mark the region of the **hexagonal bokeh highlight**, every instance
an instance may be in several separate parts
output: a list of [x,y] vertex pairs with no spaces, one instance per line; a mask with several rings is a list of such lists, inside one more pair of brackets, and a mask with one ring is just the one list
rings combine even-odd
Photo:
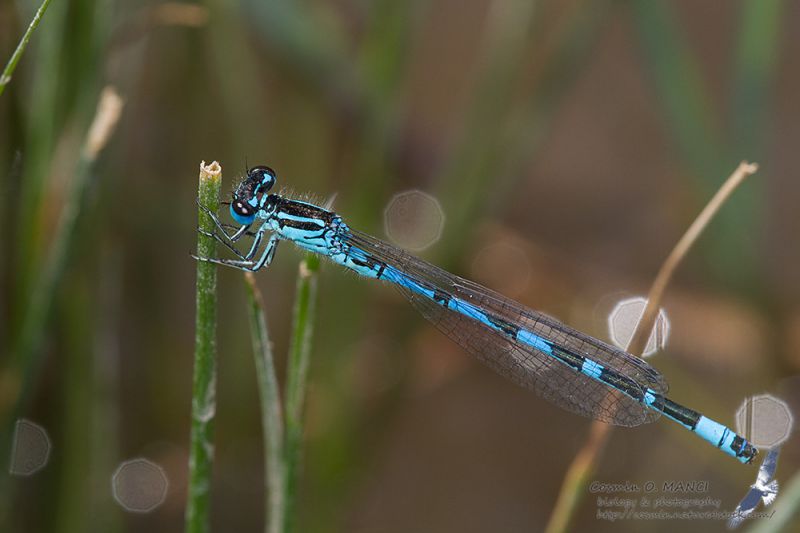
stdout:
[[44,467],[48,461],[51,449],[51,443],[46,431],[40,426],[28,420],[21,419],[16,422],[12,445],[12,450],[9,473],[16,476],[30,476]]
[[403,248],[414,251],[420,251],[434,244],[441,236],[444,224],[445,215],[439,201],[429,194],[418,190],[409,190],[395,195],[390,201],[384,212],[384,230],[391,241]]
[[158,465],[144,458],[138,458],[121,463],[112,477],[112,490],[114,498],[125,510],[138,513],[146,513],[150,512],[162,504],[166,497],[168,486],[168,479],[163,469]]
[[780,399],[767,394],[763,394],[747,398],[736,412],[736,428],[738,433],[746,438],[756,447],[768,449],[778,446],[787,440],[792,429],[793,423],[793,416],[787,404]]
[[[619,301],[609,315],[608,321],[609,335],[613,343],[625,351],[643,314],[647,303],[647,298],[635,297]],[[649,356],[664,348],[669,335],[670,325],[666,313],[661,309],[658,314],[652,331],[642,354],[643,358]]]

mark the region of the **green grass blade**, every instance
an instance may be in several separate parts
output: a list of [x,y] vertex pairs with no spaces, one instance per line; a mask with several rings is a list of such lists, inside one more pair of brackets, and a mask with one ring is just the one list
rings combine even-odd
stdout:
[[44,230],[44,200],[49,183],[50,171],[58,138],[64,134],[65,123],[69,120],[73,106],[66,99],[63,88],[67,83],[61,70],[64,60],[65,42],[68,32],[68,5],[64,2],[58,2],[49,9],[47,31],[41,31],[35,48],[28,53],[33,56],[30,66],[31,80],[29,92],[29,105],[21,132],[26,140],[22,154],[20,183],[17,201],[26,208],[15,213],[16,223],[13,239],[16,250],[13,267],[17,278],[11,293],[15,312],[11,319],[12,344],[18,343],[23,318],[26,313],[36,279],[41,275],[41,265],[43,261],[42,245]]
[[53,296],[66,268],[79,216],[85,203],[90,181],[90,176],[98,155],[113,132],[119,119],[124,103],[121,97],[111,88],[107,88],[101,97],[94,120],[87,135],[83,150],[79,159],[72,184],[57,227],[49,255],[35,286],[23,320],[20,336],[15,348],[12,363],[15,370],[21,374],[20,383],[21,391],[16,402],[18,408],[25,404],[31,386],[32,376],[36,375],[40,361],[40,344],[44,337],[41,333],[49,317]]
[[292,513],[297,483],[302,447],[303,425],[303,409],[312,336],[317,287],[317,276],[320,260],[316,255],[308,254],[300,264],[296,292],[293,321],[292,338],[289,353],[287,376],[285,418],[286,427],[285,448],[287,484],[287,510],[286,531],[291,531],[293,524]]
[[[209,531],[211,473],[213,458],[213,423],[216,406],[216,309],[217,305],[216,288],[216,265],[207,262],[197,261],[196,325],[195,351],[192,398],[192,410],[188,492],[185,520],[187,533],[205,533]],[[216,161],[209,165],[201,164],[198,192],[199,203],[216,212],[221,184],[221,167]],[[198,233],[197,254],[201,257],[216,257],[216,244],[214,240]],[[199,227],[208,232],[214,232],[213,223],[202,209],[198,209]]]
[[52,302],[52,297],[65,269],[79,215],[84,205],[90,182],[91,171],[99,153],[105,145],[116,126],[120,116],[124,102],[113,88],[106,88],[101,96],[94,120],[87,135],[83,150],[80,157],[68,198],[63,209],[50,254],[41,276],[34,290],[22,327],[19,344],[15,353],[15,362],[23,369],[23,387],[30,381],[29,377],[37,366],[31,362],[36,359],[42,337],[41,332],[47,319]]
[[258,26],[260,30],[257,34],[269,48],[277,51],[290,68],[313,84],[324,82],[323,90],[335,93],[347,94],[355,90],[358,85],[353,66],[348,58],[346,34],[340,22],[329,13],[323,14],[321,9],[310,9],[306,3],[283,0],[274,0],[267,2],[256,0],[246,0],[242,5],[248,21]]
[[26,31],[23,35],[18,45],[5,67],[0,77],[0,95],[2,95],[6,87],[10,82],[17,65],[21,58],[35,30],[38,26],[43,16],[50,4],[50,0],[43,0],[43,1],[33,18]]
[[[440,176],[436,197],[449,198],[446,191],[459,190],[459,202],[445,204],[449,228],[461,228],[482,209],[490,209],[511,193],[526,166],[535,158],[553,117],[586,63],[608,20],[613,14],[612,6],[605,1],[575,7],[561,30],[552,36],[532,41],[528,34],[537,34],[535,6],[504,7],[495,15],[489,28],[470,114],[465,120],[462,135]],[[437,245],[444,264],[461,254],[470,237],[469,230],[451,233]],[[509,105],[523,81],[528,63],[536,65],[538,60],[544,62],[532,88],[527,89],[532,95],[524,101]],[[539,55],[530,55],[530,46],[551,50]]]
[[688,46],[686,37],[680,30],[671,4],[659,2],[634,2],[630,4],[643,49],[645,66],[651,71],[655,88],[663,105],[662,115],[672,133],[672,137],[695,172],[702,176],[715,176],[719,174],[720,161],[723,150],[719,131],[712,112],[711,97],[701,74],[700,67]]
[[284,452],[284,434],[280,393],[275,371],[273,354],[266,321],[265,309],[262,296],[256,285],[253,274],[248,272],[245,276],[245,284],[248,297],[250,325],[256,371],[260,398],[265,461],[265,532],[270,533],[281,533],[285,527],[286,499]]
[[[23,411],[28,403],[42,366],[44,354],[40,347],[46,336],[44,332],[51,314],[55,294],[68,264],[78,222],[87,200],[91,174],[98,156],[115,130],[125,102],[112,87],[107,87],[102,93],[93,122],[87,134],[74,175],[53,239],[47,258],[35,283],[21,323],[19,336],[14,344],[7,370],[16,393],[7,409],[0,412],[0,457],[7,457],[10,449],[14,423]],[[0,524],[5,517],[10,498],[6,496],[7,488],[7,476],[4,471],[0,475],[0,492],[5,496],[0,499]]]
[[[495,140],[501,135],[501,131],[510,112],[514,87],[522,73],[529,47],[529,37],[538,4],[533,2],[519,2],[507,3],[499,2],[493,4],[488,14],[487,28],[481,40],[483,44],[479,53],[475,86],[470,104],[454,148],[441,172],[436,197],[447,198],[445,191],[459,190],[458,201],[445,206],[451,228],[462,228],[464,220],[468,219],[494,176],[488,169],[500,148]],[[447,256],[453,256],[456,246],[449,237],[442,242],[448,246]]]
[[779,0],[772,0],[763,2],[746,2],[741,5],[739,43],[738,41],[734,92],[730,114],[732,122],[733,144],[739,156],[747,158],[761,158],[765,142],[767,138],[765,125],[772,102],[769,91],[775,80],[779,43],[781,35],[780,27],[784,11],[784,3]]
[[[718,175],[735,162],[745,158],[758,158],[759,144],[754,138],[762,136],[763,103],[753,104],[747,101],[767,80],[754,81],[755,70],[769,71],[770,42],[774,37],[763,37],[775,26],[776,7],[744,8],[740,37],[738,89],[734,91],[735,110],[732,116],[733,134],[738,140],[732,144],[723,132],[724,121],[717,115],[711,91],[703,79],[700,64],[688,44],[688,40],[677,21],[672,4],[663,2],[634,2],[629,4],[640,36],[645,63],[651,72],[664,120],[690,176],[703,192],[710,191],[716,186],[708,178]],[[741,243],[758,238],[763,199],[763,186],[756,184],[748,193],[733,199],[729,208],[719,215],[714,228],[710,228],[703,254],[711,274],[721,283],[736,287],[739,291],[752,293],[758,284],[759,270],[763,268],[757,255],[741,254]],[[754,66],[752,61],[764,61],[764,65]]]

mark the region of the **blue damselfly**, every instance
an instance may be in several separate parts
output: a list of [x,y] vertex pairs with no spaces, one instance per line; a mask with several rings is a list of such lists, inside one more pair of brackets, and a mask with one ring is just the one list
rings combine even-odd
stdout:
[[[572,328],[475,283],[449,273],[381,240],[350,228],[339,215],[329,209],[269,192],[276,182],[275,172],[264,166],[252,167],[233,194],[229,213],[239,226],[223,224],[212,211],[205,209],[216,225],[215,233],[203,233],[225,245],[239,259],[199,258],[198,259],[254,272],[269,265],[281,240],[291,241],[301,248],[317,253],[363,276],[383,280],[395,285],[421,314],[445,334],[502,375],[567,410],[615,425],[632,427],[653,421],[663,414],[743,463],[750,463],[759,451],[746,440],[727,427],[667,398],[668,385],[660,373],[641,359]],[[234,244],[245,235],[252,237],[252,244],[246,253],[240,252]]]

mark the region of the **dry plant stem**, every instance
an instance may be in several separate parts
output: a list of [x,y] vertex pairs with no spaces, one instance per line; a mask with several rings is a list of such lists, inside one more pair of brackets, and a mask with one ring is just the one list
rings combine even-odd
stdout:
[[286,487],[286,522],[285,531],[291,531],[293,524],[293,506],[302,448],[303,424],[303,410],[312,336],[317,287],[317,277],[320,261],[316,255],[309,253],[300,264],[299,269],[295,300],[292,335],[287,372],[285,419],[286,427],[285,445]]
[[250,326],[261,407],[265,470],[265,533],[282,533],[285,524],[286,500],[286,480],[284,460],[284,433],[282,415],[282,409],[271,344],[269,337],[262,294],[257,287],[254,275],[250,272],[245,272],[244,277],[249,303]]
[[[643,351],[654,325],[663,295],[677,267],[722,206],[743,180],[757,171],[758,165],[742,162],[715,194],[681,238],[663,263],[649,291],[646,307],[628,346],[627,352],[639,356]],[[557,502],[545,531],[549,533],[565,532],[585,492],[583,489],[594,471],[597,459],[604,449],[612,430],[612,425],[594,421],[591,425],[589,438],[578,453],[567,471]]]
[[594,471],[594,465],[598,455],[604,448],[607,441],[609,424],[593,422],[590,426],[589,435],[584,445],[576,455],[565,475],[561,490],[545,530],[546,533],[565,532],[583,496],[583,488],[589,483],[589,479]]
[[0,95],[2,95],[5,88],[10,82],[17,65],[23,54],[32,36],[33,32],[39,24],[50,3],[51,0],[44,0],[40,6],[26,31],[23,35],[18,45],[5,67],[0,77]]
[[626,350],[635,355],[639,355],[643,352],[652,331],[659,309],[663,295],[677,267],[716,214],[737,187],[749,176],[755,173],[758,168],[757,164],[742,162],[720,188],[697,217],[675,246],[663,263],[649,291],[646,307]]
[[[192,399],[191,432],[189,460],[188,492],[185,519],[187,533],[207,533],[210,529],[210,492],[213,457],[213,423],[216,406],[215,400],[216,386],[216,265],[208,262],[197,261],[196,316],[196,332]],[[217,161],[207,165],[203,162],[200,167],[198,194],[200,204],[216,211],[218,206],[222,169]],[[201,257],[216,257],[216,244],[213,239],[198,233],[197,255]],[[198,207],[199,228],[208,232],[214,232],[213,221]]]

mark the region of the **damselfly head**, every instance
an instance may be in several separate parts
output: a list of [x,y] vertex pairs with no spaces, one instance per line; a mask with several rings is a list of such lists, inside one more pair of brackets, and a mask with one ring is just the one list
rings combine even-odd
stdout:
[[247,177],[246,181],[251,181],[257,184],[260,188],[260,192],[264,193],[270,190],[274,186],[276,179],[276,172],[267,166],[256,166],[251,168],[247,172]]
[[245,225],[252,224],[259,210],[263,204],[263,198],[266,194],[273,186],[276,180],[276,175],[274,171],[268,167],[264,166],[256,166],[249,169],[246,177],[240,184],[234,192],[230,207],[231,216],[239,223]]

